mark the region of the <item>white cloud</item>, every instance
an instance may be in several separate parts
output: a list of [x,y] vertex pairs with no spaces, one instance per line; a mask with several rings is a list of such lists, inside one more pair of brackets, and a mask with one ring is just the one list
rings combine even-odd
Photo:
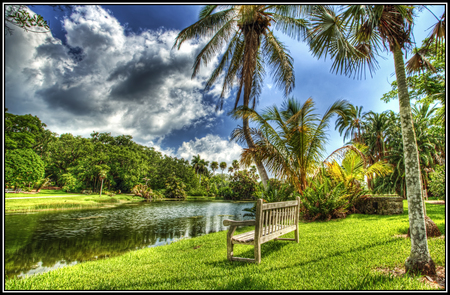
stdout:
[[205,102],[201,93],[204,82],[218,61],[214,59],[202,68],[197,78],[191,80],[193,60],[205,43],[201,40],[197,42],[185,42],[180,50],[172,49],[177,32],[169,30],[147,31],[126,35],[124,29],[117,20],[101,7],[90,5],[77,7],[71,16],[64,19],[64,27],[68,46],[63,45],[61,41],[48,34],[37,34],[27,33],[22,30],[15,30],[14,35],[5,37],[5,106],[13,113],[21,114],[30,113],[39,117],[51,130],[60,134],[68,132],[78,135],[87,136],[94,130],[100,132],[110,132],[114,135],[129,134],[138,142],[159,140],[173,131],[197,124],[213,124],[214,118],[223,114],[214,112],[215,106]]

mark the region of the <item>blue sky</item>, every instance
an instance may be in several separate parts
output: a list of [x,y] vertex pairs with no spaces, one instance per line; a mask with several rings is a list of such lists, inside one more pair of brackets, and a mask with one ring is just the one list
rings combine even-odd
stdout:
[[[32,34],[15,27],[13,35],[4,37],[5,76],[4,105],[13,114],[30,114],[38,116],[48,129],[59,134],[70,133],[87,137],[93,132],[110,132],[114,136],[124,134],[131,135],[137,143],[150,146],[168,155],[190,159],[197,154],[209,161],[225,161],[229,166],[234,159],[238,159],[242,148],[237,144],[228,140],[232,130],[242,123],[227,116],[234,103],[234,92],[226,98],[223,112],[214,112],[215,107],[221,84],[204,94],[203,85],[217,62],[217,58],[201,70],[197,78],[191,79],[192,67],[195,57],[204,44],[205,40],[183,44],[181,50],[172,49],[175,37],[181,30],[198,20],[201,5],[82,5],[60,9],[42,5],[34,5],[29,8],[50,22],[51,34]],[[305,43],[291,39],[279,32],[274,32],[285,44],[294,60],[295,80],[296,87],[290,95],[303,102],[310,97],[316,102],[317,113],[322,114],[336,100],[344,98],[356,106],[363,106],[363,111],[380,112],[391,109],[398,113],[398,100],[386,104],[379,99],[390,90],[390,83],[395,80],[393,57],[388,53],[378,60],[380,68],[371,79],[370,75],[364,80],[358,80],[330,73],[331,61],[319,60],[312,57]],[[274,87],[268,74],[257,111],[274,104],[280,106],[283,100],[282,92]],[[415,20],[414,38],[418,44],[430,33],[428,29],[437,21],[429,11],[423,10]],[[324,157],[345,143],[334,128],[334,116],[329,129],[329,140]],[[445,10],[445,5],[428,6],[439,18]]]

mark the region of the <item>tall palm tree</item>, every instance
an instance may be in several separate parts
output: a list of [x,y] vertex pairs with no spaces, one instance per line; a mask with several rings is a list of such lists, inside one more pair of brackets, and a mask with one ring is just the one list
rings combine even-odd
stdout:
[[211,162],[210,166],[213,171],[213,174],[219,167],[219,165],[217,161],[212,161],[214,162]]
[[230,173],[233,173],[234,172],[234,168],[230,166],[228,169],[229,174]]
[[362,112],[363,107],[354,106],[350,103],[350,110],[345,119],[343,117],[339,116],[335,124],[335,129],[339,129],[340,135],[344,134],[343,141],[345,142],[348,137],[353,143],[364,143],[362,135],[363,131],[363,127],[362,123],[364,118],[365,113]]
[[[307,99],[303,104],[293,98],[286,99],[279,110],[275,105],[266,109],[262,114],[244,106],[239,107],[233,114],[236,118],[247,117],[259,127],[250,130],[255,141],[255,147],[245,149],[241,155],[241,161],[244,165],[249,166],[253,158],[260,159],[277,178],[288,180],[301,194],[307,185],[307,175],[313,173],[316,167],[321,161],[324,152],[327,139],[326,131],[331,117],[336,113],[344,117],[350,108],[346,100],[334,102],[321,118],[318,114],[314,114],[315,109],[312,98]],[[232,138],[242,142],[244,137],[242,128],[238,128],[233,131]]]
[[221,171],[222,169],[222,175],[225,168],[226,170],[227,164],[226,162],[221,162],[220,165],[219,164]]
[[384,158],[386,150],[385,143],[385,133],[388,126],[388,119],[385,113],[376,113],[372,111],[366,113],[364,122],[363,123],[365,131],[364,136],[364,141],[368,148],[369,162],[374,163],[379,161]]
[[240,167],[238,160],[233,160],[232,162],[232,166],[235,171],[238,171]]
[[200,158],[200,155],[196,155],[198,156],[193,156],[193,160],[192,158],[191,163],[193,166],[194,170],[195,170],[197,175],[199,175],[199,182],[201,185],[201,175],[205,173],[207,171],[207,167],[209,163],[210,162],[206,161],[205,160]]
[[435,265],[430,255],[426,235],[424,204],[422,199],[421,180],[419,158],[411,112],[410,100],[406,81],[405,66],[402,50],[406,50],[411,43],[410,37],[413,21],[412,17],[413,7],[407,5],[348,5],[338,14],[330,7],[324,6],[316,7],[311,19],[312,24],[309,36],[309,41],[313,54],[320,58],[325,53],[330,53],[333,60],[332,71],[341,74],[359,76],[365,75],[367,67],[371,73],[378,66],[374,55],[378,55],[378,50],[383,48],[390,51],[393,55],[398,88],[399,105],[404,152],[406,188],[407,188],[409,220],[411,231],[411,253],[405,263],[405,269],[412,272],[419,271],[425,274],[436,274]]
[[105,170],[101,170],[99,173],[99,179],[101,180],[101,184],[100,195],[99,195],[101,198],[103,185],[104,180],[107,176],[107,171]]
[[[272,69],[273,79],[276,85],[283,89],[284,94],[288,95],[294,87],[294,79],[293,60],[284,45],[276,37],[270,27],[273,23],[275,28],[294,38],[300,38],[306,31],[307,22],[299,17],[308,10],[311,6],[291,5],[206,5],[200,12],[198,21],[180,32],[176,39],[174,46],[178,48],[187,40],[206,37],[211,39],[199,53],[194,63],[193,77],[197,74],[202,62],[206,64],[222,50],[223,46],[227,43],[225,51],[217,67],[213,72],[206,84],[205,90],[209,90],[217,80],[224,73],[223,85],[219,104],[222,109],[225,94],[237,83],[237,91],[234,109],[238,106],[242,94],[243,105],[249,107],[251,102],[254,108],[257,102],[263,86],[264,70],[265,64]],[[251,137],[248,120],[243,117],[243,127],[246,143],[249,148],[253,148],[254,144]],[[269,178],[261,162],[254,160],[265,187]]]

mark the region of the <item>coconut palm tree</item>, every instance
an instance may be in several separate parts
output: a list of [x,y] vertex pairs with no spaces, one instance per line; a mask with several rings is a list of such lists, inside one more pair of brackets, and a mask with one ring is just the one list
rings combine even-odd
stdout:
[[[282,89],[286,96],[294,89],[294,79],[293,60],[283,43],[279,41],[270,27],[273,26],[291,37],[300,39],[306,31],[307,22],[299,17],[312,6],[290,5],[206,5],[200,12],[198,21],[180,32],[176,38],[174,45],[178,50],[184,41],[206,37],[210,40],[196,57],[193,68],[193,77],[197,74],[202,63],[207,64],[221,51],[226,43],[226,48],[217,67],[213,72],[204,89],[208,91],[224,72],[221,97],[218,105],[222,109],[224,96],[237,84],[237,91],[234,109],[238,106],[242,95],[243,105],[255,107],[263,86],[264,68],[266,64],[272,71],[275,84]],[[254,144],[250,135],[250,130],[247,119],[243,117],[243,128],[245,135],[245,142],[249,148],[253,148]],[[268,177],[264,167],[259,161],[255,162],[265,187],[267,183]]]
[[206,170],[207,172],[207,167],[209,163],[210,162],[206,161],[205,160],[200,158],[200,155],[196,155],[198,156],[193,156],[193,160],[192,158],[191,163],[192,164],[194,169],[195,169],[197,175],[199,175],[199,183],[201,183],[201,175],[205,173]]
[[[251,165],[253,157],[261,160],[272,173],[278,178],[288,180],[301,194],[307,185],[307,175],[314,173],[315,168],[321,161],[324,152],[327,139],[326,129],[328,128],[330,118],[336,113],[344,116],[350,107],[345,100],[335,101],[320,119],[319,114],[314,114],[315,109],[312,98],[307,99],[303,105],[292,97],[284,101],[280,109],[275,105],[266,109],[260,114],[252,109],[242,106],[234,112],[233,117],[240,118],[246,116],[257,125],[257,129],[250,129],[255,142],[255,147],[244,149],[241,155],[241,162],[246,166]],[[232,139],[239,141],[245,140],[242,128],[236,128],[232,134]]]
[[430,255],[426,235],[424,205],[422,198],[421,181],[419,158],[412,117],[410,101],[406,80],[405,67],[402,50],[408,49],[411,42],[410,38],[413,21],[413,6],[389,5],[348,5],[337,13],[333,8],[325,6],[316,6],[311,19],[312,25],[309,34],[309,42],[313,54],[319,58],[330,53],[333,60],[332,71],[350,76],[362,77],[368,67],[371,74],[378,67],[375,57],[380,49],[385,49],[393,54],[396,75],[398,87],[399,107],[404,150],[405,176],[407,190],[409,219],[411,231],[411,253],[405,263],[406,271],[417,271],[431,275],[436,273],[435,265]]

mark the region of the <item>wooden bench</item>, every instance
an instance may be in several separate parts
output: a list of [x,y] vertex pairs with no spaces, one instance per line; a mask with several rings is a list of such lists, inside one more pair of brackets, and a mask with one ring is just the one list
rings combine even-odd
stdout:
[[[261,244],[274,239],[279,240],[290,240],[299,242],[298,220],[300,200],[299,196],[295,201],[277,202],[263,204],[263,199],[258,199],[256,206],[255,219],[243,221],[223,220],[223,226],[230,226],[227,235],[227,259],[231,261],[240,261],[261,263]],[[233,257],[233,248],[234,244],[239,244],[254,245],[254,259],[237,257]],[[255,225],[255,230],[233,236],[237,226],[251,226]],[[295,238],[279,238],[279,237],[295,230]]]

